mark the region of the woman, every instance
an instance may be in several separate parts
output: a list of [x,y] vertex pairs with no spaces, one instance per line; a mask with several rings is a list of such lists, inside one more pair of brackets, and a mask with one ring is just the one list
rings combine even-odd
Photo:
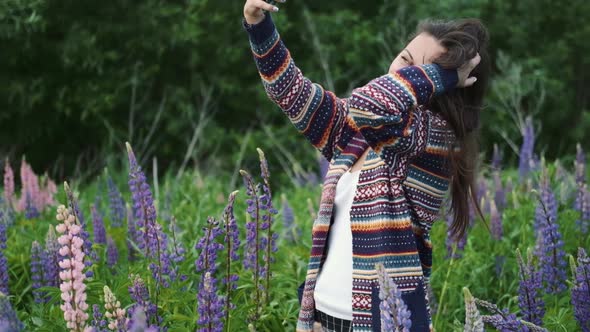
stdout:
[[455,238],[460,238],[469,222],[469,198],[474,199],[474,179],[480,109],[490,70],[486,49],[488,36],[485,29],[478,20],[470,19],[451,22],[426,22],[419,25],[417,34],[393,61],[387,73],[354,90],[349,98],[339,98],[304,76],[294,62],[276,30],[269,11],[277,11],[276,7],[261,0],[247,0],[244,9],[243,27],[248,33],[252,52],[267,95],[281,108],[295,126],[331,163],[323,185],[319,211],[312,230],[312,248],[305,282],[300,287],[300,307],[296,331],[313,331],[314,320],[321,321],[323,331],[381,331],[379,288],[375,264],[382,263],[391,279],[396,283],[411,314],[411,331],[433,331],[426,289],[431,272],[432,250],[429,233],[433,222],[439,218],[439,212],[446,190],[451,188],[451,209],[455,215],[451,230]]

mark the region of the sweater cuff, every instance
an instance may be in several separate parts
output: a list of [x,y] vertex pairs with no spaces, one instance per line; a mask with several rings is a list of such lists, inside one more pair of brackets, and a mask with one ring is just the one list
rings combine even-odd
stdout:
[[455,89],[458,83],[458,73],[456,69],[446,69],[435,63],[427,64],[419,65],[424,69],[428,75],[433,81],[434,89],[434,95],[439,95],[445,92]]
[[251,24],[247,23],[246,19],[242,17],[242,24],[244,29],[248,32],[250,41],[254,45],[261,45],[271,37],[276,28],[269,12],[268,11],[264,11],[265,18],[260,22],[255,24]]

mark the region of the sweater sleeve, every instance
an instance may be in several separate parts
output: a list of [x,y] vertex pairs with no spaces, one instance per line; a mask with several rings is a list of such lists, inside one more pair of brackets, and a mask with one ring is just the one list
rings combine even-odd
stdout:
[[457,83],[457,71],[445,69],[436,64],[429,64],[405,67],[392,74],[386,74],[374,79],[364,86],[353,90],[349,98],[338,98],[334,93],[311,81],[304,76],[291,57],[290,53],[281,39],[269,12],[265,12],[265,17],[261,22],[251,25],[242,19],[243,27],[248,33],[252,53],[266,92],[270,99],[280,107],[299,131],[329,160],[338,152],[342,150],[359,129],[369,145],[387,161],[391,160],[394,154],[410,151],[415,145],[416,136],[414,129],[416,125],[412,110],[416,105],[425,104],[434,96],[454,88]]
[[349,140],[354,136],[355,130],[347,121],[347,112],[346,99],[338,98],[333,92],[326,90],[319,84],[313,82],[303,75],[301,71],[296,65],[275,27],[269,12],[265,12],[265,18],[257,24],[248,24],[243,17],[242,22],[244,28],[248,33],[252,54],[265,90],[269,98],[280,107],[296,128],[329,161],[338,153],[342,151]]
[[428,120],[423,111],[417,108],[418,105],[425,105],[429,103],[432,97],[454,89],[458,81],[457,70],[445,69],[437,64],[423,64],[404,67],[393,73],[388,73],[374,79],[364,86],[353,90],[348,103],[349,107],[348,114],[357,128],[374,151],[391,166],[395,166],[395,161],[398,155],[420,150],[425,146],[426,138],[430,129]]

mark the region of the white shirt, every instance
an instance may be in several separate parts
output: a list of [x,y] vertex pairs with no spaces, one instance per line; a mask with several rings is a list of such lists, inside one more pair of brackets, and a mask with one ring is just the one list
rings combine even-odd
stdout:
[[314,293],[316,309],[335,317],[352,321],[352,272],[353,268],[352,253],[352,237],[350,217],[350,212],[360,172],[358,170],[352,173],[348,171],[343,174],[337,183],[334,204],[334,222],[329,231],[327,257],[317,278]]

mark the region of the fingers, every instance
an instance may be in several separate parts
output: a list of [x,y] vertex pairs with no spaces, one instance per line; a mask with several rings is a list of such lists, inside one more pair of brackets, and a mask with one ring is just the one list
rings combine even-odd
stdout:
[[253,4],[257,7],[268,11],[274,12],[278,11],[278,7],[275,6],[262,0],[253,0]]

